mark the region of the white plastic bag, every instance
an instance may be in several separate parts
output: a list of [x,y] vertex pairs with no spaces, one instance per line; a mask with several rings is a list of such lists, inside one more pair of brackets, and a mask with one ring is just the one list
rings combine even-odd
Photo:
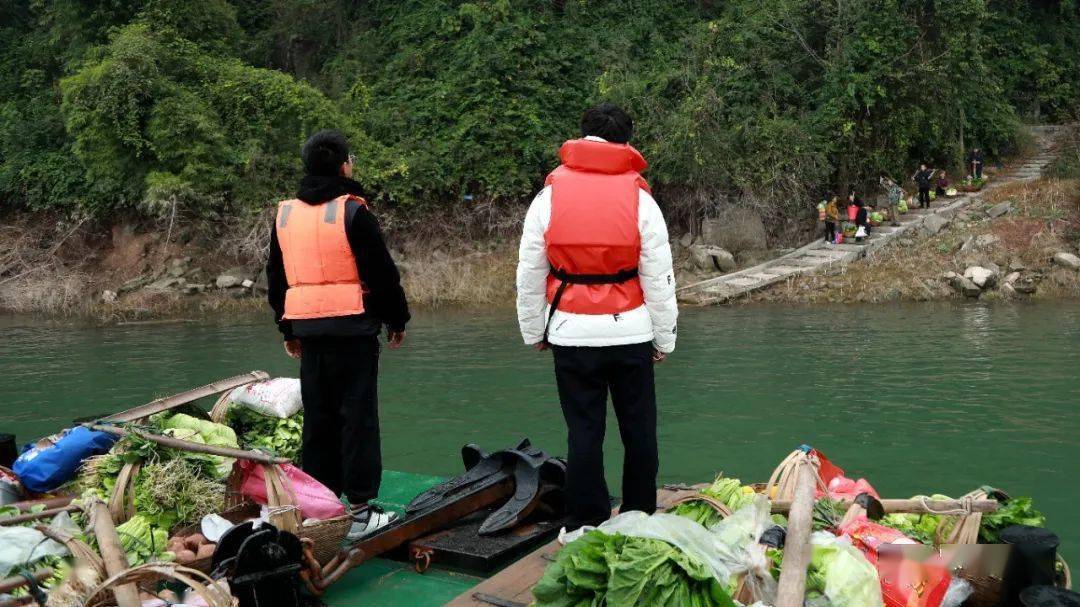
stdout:
[[256,382],[235,388],[229,395],[229,401],[265,415],[284,419],[292,416],[303,408],[299,378],[275,378]]
[[7,577],[16,572],[20,568],[31,564],[46,556],[64,556],[68,554],[66,547],[48,538],[38,530],[29,527],[14,526],[10,527],[0,527],[0,578]]
[[758,495],[754,501],[709,529],[685,517],[667,513],[658,513],[650,516],[637,511],[622,513],[601,524],[598,529],[605,533],[660,540],[669,543],[708,566],[721,584],[728,584],[733,576],[747,574],[747,582],[757,598],[771,603],[775,595],[775,583],[769,574],[765,548],[757,540],[770,524],[770,502],[763,496]]

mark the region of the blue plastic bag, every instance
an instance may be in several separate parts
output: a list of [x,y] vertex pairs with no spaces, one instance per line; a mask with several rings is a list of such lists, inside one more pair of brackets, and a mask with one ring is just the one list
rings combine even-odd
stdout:
[[107,453],[118,438],[108,433],[93,431],[81,426],[63,432],[45,446],[27,445],[12,467],[26,490],[36,493],[44,493],[54,490],[73,478],[84,460],[92,456]]

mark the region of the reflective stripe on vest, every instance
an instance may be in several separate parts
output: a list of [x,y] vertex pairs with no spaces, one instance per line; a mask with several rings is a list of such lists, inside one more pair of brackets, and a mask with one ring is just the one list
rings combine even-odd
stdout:
[[345,226],[347,202],[352,199],[360,204],[367,204],[362,198],[347,195],[319,204],[310,204],[296,199],[280,202],[275,227],[282,254],[288,286],[286,294],[284,319],[309,319],[354,315],[364,313],[363,288],[357,269],[356,261],[348,241]]
[[628,145],[585,140],[573,140],[565,143],[559,151],[563,164],[550,174],[547,181],[551,188],[551,218],[545,236],[548,260],[554,270],[547,278],[547,298],[553,309],[582,314],[615,314],[635,309],[644,304],[644,294],[636,271],[640,258],[641,246],[638,222],[639,190],[648,187],[639,172],[647,166],[640,154]]

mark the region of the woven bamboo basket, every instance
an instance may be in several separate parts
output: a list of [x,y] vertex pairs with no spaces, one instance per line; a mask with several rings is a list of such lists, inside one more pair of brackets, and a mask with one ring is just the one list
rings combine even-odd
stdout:
[[[775,468],[767,482],[758,490],[759,485],[754,485],[755,489],[773,501],[780,500],[792,500],[794,496],[799,458],[806,454],[800,450],[795,450],[790,454]],[[814,470],[818,490],[826,492],[828,488],[820,475],[820,461],[815,457],[809,457]]]
[[149,563],[128,569],[107,579],[91,591],[86,602],[86,607],[102,607],[114,604],[113,600],[112,589],[125,584],[134,584],[138,586],[155,586],[163,579],[171,579],[187,585],[211,607],[232,607],[237,604],[237,600],[231,596],[227,589],[204,573],[187,567],[168,563]]

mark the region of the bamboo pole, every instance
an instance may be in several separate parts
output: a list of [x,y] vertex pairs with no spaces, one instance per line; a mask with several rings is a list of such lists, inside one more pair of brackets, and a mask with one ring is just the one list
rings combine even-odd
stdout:
[[9,504],[6,507],[18,509],[22,512],[29,512],[32,508],[40,506],[47,508],[56,508],[68,505],[73,501],[74,497],[70,495],[50,498],[22,501]]
[[775,607],[802,607],[804,600],[807,570],[812,556],[810,541],[812,529],[812,513],[816,483],[816,476],[809,456],[804,454],[799,460],[797,467],[796,485],[788,519],[788,527],[780,575],[778,592]]
[[214,381],[206,385],[173,395],[157,399],[146,404],[107,417],[102,421],[117,422],[126,422],[144,418],[156,413],[174,408],[181,405],[255,381],[269,379],[267,372],[255,370],[248,373]]
[[[6,578],[0,580],[0,595],[9,593],[13,590],[28,585],[28,580],[24,577],[20,575]],[[38,584],[43,582],[53,575],[53,569],[49,568],[44,568],[33,572],[31,575]]]
[[0,518],[0,526],[8,526],[39,519],[51,517],[64,512],[71,512],[79,509],[77,506],[71,505],[61,507],[48,509],[42,511],[25,513],[8,517]]
[[[881,503],[886,513],[908,513],[958,515],[979,512],[993,512],[999,509],[1000,505],[998,501],[990,499],[974,500],[955,499],[951,500],[891,499],[881,499]],[[771,512],[776,513],[786,513],[791,510],[793,502],[785,500],[772,501]],[[851,506],[851,501],[840,501],[837,506],[842,509],[847,509]]]
[[85,424],[88,428],[120,436],[134,435],[170,448],[191,452],[207,454],[237,459],[243,459],[269,465],[287,463],[291,462],[286,458],[277,457],[258,451],[251,451],[193,442],[152,433],[139,429],[130,429],[116,426],[97,424]]
[[[96,500],[91,503],[91,510],[94,532],[107,573],[109,577],[116,576],[127,570],[129,565],[114,524],[107,507],[103,502]],[[137,587],[133,582],[113,587],[113,592],[119,607],[140,607],[141,603]]]

